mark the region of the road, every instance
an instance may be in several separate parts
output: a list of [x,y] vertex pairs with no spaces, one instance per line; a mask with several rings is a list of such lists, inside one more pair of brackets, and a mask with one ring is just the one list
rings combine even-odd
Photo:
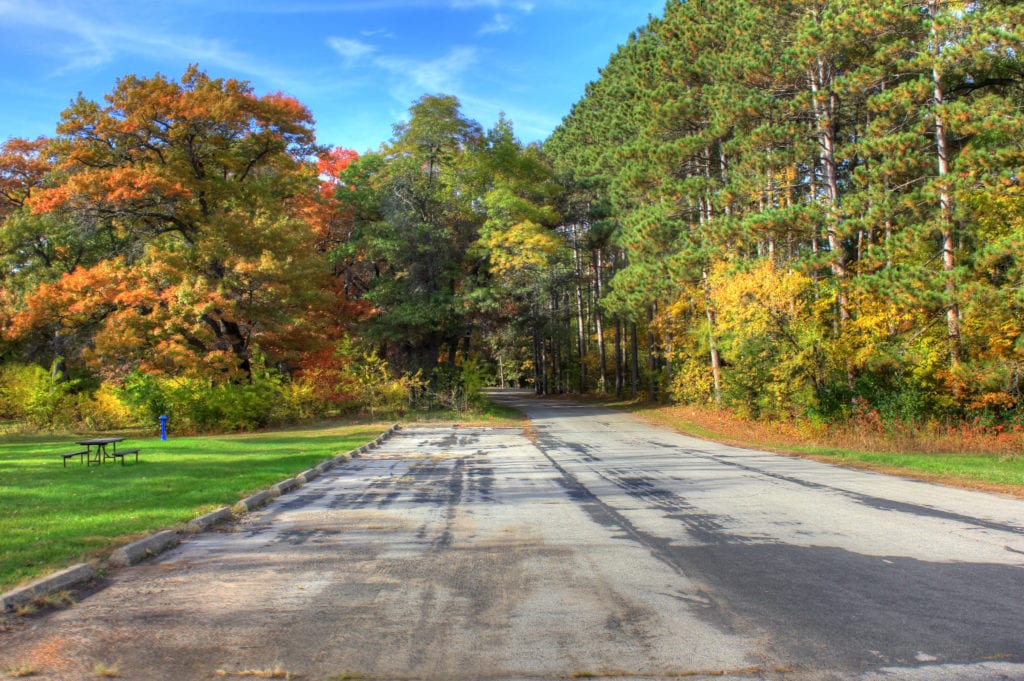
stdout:
[[93,679],[98,664],[116,667],[121,679],[167,680],[266,677],[274,670],[304,679],[730,679],[847,680],[1024,679],[1024,502],[724,446],[683,436],[598,407],[505,393],[500,398],[530,414],[527,428],[409,427],[364,458],[352,461],[222,530],[196,536],[149,563],[113,573],[99,590],[69,609],[30,619],[0,634],[0,670],[28,664],[41,679]]

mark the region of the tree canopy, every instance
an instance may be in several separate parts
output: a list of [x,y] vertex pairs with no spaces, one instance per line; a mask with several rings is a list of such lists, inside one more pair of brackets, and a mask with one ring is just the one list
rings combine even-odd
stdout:
[[545,146],[557,167],[611,205],[625,262],[611,283],[606,306],[642,320],[645,307],[657,355],[648,380],[683,401],[716,400],[758,415],[846,415],[859,408],[880,409],[893,418],[1012,414],[1022,395],[1019,225],[1022,124],[1021,5],[1007,2],[778,2],[711,0],[667,3],[665,11],[622,47]]
[[312,231],[299,217],[317,178],[306,158],[315,150],[311,114],[295,100],[281,95],[256,96],[246,83],[213,79],[192,66],[181,79],[124,77],[101,104],[80,98],[64,112],[55,137],[44,145],[48,164],[41,182],[23,181],[28,193],[4,222],[5,260],[20,301],[10,312],[4,334],[32,357],[80,359],[105,376],[122,376],[137,368],[157,372],[196,372],[231,375],[249,370],[254,346],[259,345],[277,361],[287,361],[308,342],[317,322],[315,314],[322,270],[314,255]]

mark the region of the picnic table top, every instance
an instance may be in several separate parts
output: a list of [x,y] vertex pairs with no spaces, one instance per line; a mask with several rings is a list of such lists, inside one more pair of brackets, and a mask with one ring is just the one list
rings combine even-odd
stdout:
[[99,446],[123,441],[126,438],[120,437],[107,437],[103,438],[95,438],[76,441],[76,444],[83,445],[94,445]]

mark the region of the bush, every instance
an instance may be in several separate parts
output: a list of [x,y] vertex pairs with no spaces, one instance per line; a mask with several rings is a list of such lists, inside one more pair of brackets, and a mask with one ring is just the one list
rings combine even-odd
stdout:
[[50,392],[53,387],[53,381],[49,373],[37,366],[17,365],[7,365],[0,368],[0,418],[15,420],[29,421],[33,411],[36,411],[42,397]]
[[[455,411],[465,411],[482,406],[485,402],[482,390],[493,381],[493,376],[485,364],[473,357],[462,360],[460,364],[454,367],[447,365],[438,366],[433,373],[431,401],[436,401],[443,408]],[[427,405],[429,409],[434,405]]]
[[55,373],[33,365],[8,365],[0,368],[0,418],[21,422],[32,430],[65,431],[90,431],[119,429],[134,425],[139,421],[131,407],[122,400],[119,391],[108,385],[101,385],[93,394],[82,388],[82,382],[77,380],[62,380]]
[[669,389],[671,398],[678,403],[693,405],[700,405],[714,403],[714,381],[711,365],[702,357],[699,359],[687,358],[676,366],[671,385]]
[[300,378],[285,382],[280,386],[278,400],[273,406],[271,414],[272,423],[285,424],[306,421],[326,415],[334,405],[329,401],[323,399],[317,383],[314,377],[305,376]]
[[272,372],[255,372],[252,383],[215,383],[206,378],[174,378],[135,374],[121,390],[145,422],[157,424],[159,416],[167,416],[177,432],[193,432],[251,430],[269,425],[276,407],[281,401],[281,378]]
[[80,394],[79,401],[83,424],[90,430],[118,430],[138,425],[140,421],[136,412],[120,398],[120,390],[108,384],[102,384],[92,395]]
[[23,421],[34,429],[52,430],[73,428],[80,419],[81,412],[78,398],[73,392],[73,383],[61,380],[51,372],[34,365],[10,365],[3,368],[0,392],[0,410],[7,419]]

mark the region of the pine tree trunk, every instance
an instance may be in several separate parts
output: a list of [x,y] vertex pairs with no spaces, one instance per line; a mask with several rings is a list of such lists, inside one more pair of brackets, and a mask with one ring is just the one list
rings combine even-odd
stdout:
[[595,297],[594,313],[600,365],[600,377],[598,389],[601,394],[605,394],[607,390],[608,375],[604,331],[604,318],[600,303],[602,296],[602,284],[603,256],[601,249],[597,249],[595,253]]
[[653,326],[657,305],[656,303],[648,307],[648,329],[647,333],[648,367],[649,371],[648,382],[648,393],[649,401],[653,403],[657,396],[657,387],[656,383],[657,373],[657,356]]
[[546,395],[545,368],[543,342],[540,328],[535,321],[533,337],[534,357],[535,392],[539,395]]
[[625,388],[623,342],[623,331],[622,322],[616,318],[614,346],[615,356],[615,392],[616,396],[621,396]]
[[838,181],[836,154],[836,134],[839,103],[837,94],[832,89],[832,66],[819,57],[810,76],[814,114],[817,128],[816,133],[820,147],[819,159],[824,177],[823,187],[828,205],[828,213],[826,217],[826,235],[831,257],[830,266],[837,286],[838,327],[841,331],[850,318],[846,289],[847,272],[844,249],[839,232],[841,217],[839,203],[840,192]]
[[557,295],[552,293],[551,305],[552,335],[550,339],[551,355],[550,362],[552,371],[551,386],[555,394],[561,394],[562,378],[562,361],[560,349],[560,345],[557,338],[559,326],[559,313]]
[[721,358],[717,347],[716,318],[713,306],[708,271],[704,269],[702,273],[706,315],[708,321],[710,358],[713,382],[713,398],[717,406],[721,406],[722,398],[722,373]]
[[946,314],[950,361],[954,366],[960,362],[960,312],[957,297],[958,296],[954,273],[956,264],[953,213],[953,198],[948,182],[950,174],[950,148],[944,115],[941,108],[945,103],[945,98],[940,67],[939,41],[938,28],[936,24],[939,11],[938,2],[934,0],[928,3],[932,21],[932,41],[935,51],[932,75],[934,89],[935,121],[935,142],[936,146],[939,184],[940,223],[943,269],[946,276],[945,290],[947,299]]
[[636,399],[639,393],[639,362],[638,337],[636,324],[631,322],[629,326],[630,340],[630,367],[631,389],[631,398]]
[[582,394],[586,392],[587,381],[586,368],[586,355],[587,351],[586,336],[586,325],[584,315],[584,299],[582,291],[582,286],[579,278],[577,278],[575,288],[576,302],[577,308],[576,312],[577,332],[577,347],[579,370],[579,379],[578,392]]

